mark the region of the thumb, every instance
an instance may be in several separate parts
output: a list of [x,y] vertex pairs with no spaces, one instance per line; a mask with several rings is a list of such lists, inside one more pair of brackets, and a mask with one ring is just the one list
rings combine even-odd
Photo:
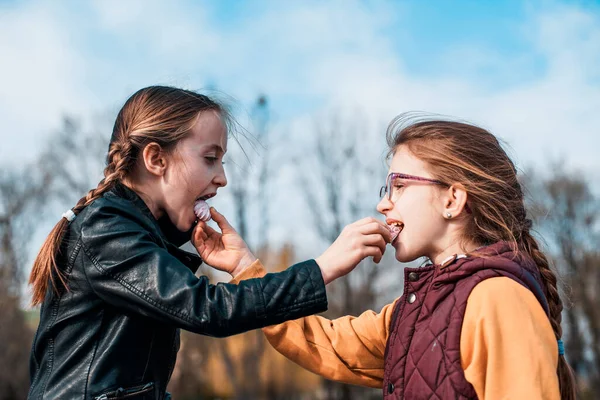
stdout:
[[232,233],[238,234],[237,233],[224,216],[217,211],[214,207],[210,208],[211,217],[217,224],[221,230],[223,234]]

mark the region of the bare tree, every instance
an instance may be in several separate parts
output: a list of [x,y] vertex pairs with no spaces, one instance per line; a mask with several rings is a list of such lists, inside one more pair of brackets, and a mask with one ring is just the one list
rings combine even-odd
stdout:
[[26,269],[27,254],[26,249],[43,209],[41,206],[45,204],[52,179],[50,172],[42,169],[36,163],[32,166],[27,166],[21,171],[2,170],[0,177],[0,233],[1,237],[0,270],[0,281],[4,285],[4,289],[14,296],[20,296],[23,279],[23,273]]
[[[230,150],[232,162],[228,164],[229,183],[231,192],[231,198],[235,212],[237,229],[240,235],[251,244],[254,249],[264,261],[268,253],[267,239],[269,226],[267,193],[270,185],[270,178],[268,142],[269,138],[269,119],[268,102],[266,96],[258,96],[252,115],[256,133],[255,138],[245,134],[237,137],[237,146]],[[234,388],[235,397],[239,399],[257,398],[264,389],[263,381],[260,375],[260,365],[265,348],[265,340],[261,332],[256,331],[245,333],[247,345],[237,349],[240,354],[233,354],[228,345],[228,341],[217,341],[217,345],[220,349],[227,372]],[[267,150],[259,153],[256,149]],[[235,362],[238,357],[242,362]]]
[[0,399],[5,400],[26,398],[29,385],[28,362],[32,333],[26,323],[25,318],[20,306],[24,273],[27,269],[28,255],[27,249],[33,232],[39,220],[48,191],[52,176],[35,164],[18,171],[2,170],[0,177],[0,340],[3,344],[0,348]]
[[[357,115],[347,118],[334,115],[327,119],[318,121],[313,135],[314,141],[311,148],[302,155],[303,163],[297,160],[296,164],[301,166],[300,186],[312,219],[313,227],[318,236],[326,243],[332,243],[338,236],[345,225],[365,217],[375,215],[375,207],[378,201],[377,190],[384,179],[386,172],[381,157],[382,152],[377,150],[377,136],[368,128],[364,119]],[[330,310],[327,314],[334,317],[347,314],[357,315],[369,308],[375,307],[378,298],[377,281],[382,271],[389,271],[385,266],[385,262],[377,266],[370,258],[363,261],[361,266],[347,276],[338,280],[328,287]],[[336,399],[361,399],[380,396],[380,392],[326,381],[327,398]]]
[[46,150],[41,156],[41,160],[46,170],[51,171],[55,177],[53,188],[53,193],[59,202],[70,204],[75,202],[97,184],[102,178],[104,159],[107,153],[110,135],[108,115],[101,115],[96,118],[95,126],[101,127],[97,130],[85,130],[81,121],[69,116],[64,116],[61,128],[55,133],[50,141]]
[[5,344],[0,347],[0,399],[21,399],[26,397],[29,385],[28,362],[32,336],[32,332],[21,309],[22,293],[25,272],[29,270],[31,259],[31,239],[55,201],[63,202],[77,198],[75,192],[81,195],[89,190],[91,170],[102,164],[102,159],[98,157],[100,146],[96,136],[84,133],[73,119],[65,118],[62,128],[52,136],[45,149],[37,158],[35,162],[20,169],[14,168],[3,168],[0,173],[0,341]]
[[257,138],[262,147],[265,151],[258,161],[257,193],[258,219],[259,217],[258,226],[257,239],[258,247],[262,248],[266,246],[268,242],[269,224],[270,224],[269,213],[269,192],[271,180],[271,172],[270,163],[271,153],[269,129],[270,119],[270,115],[267,97],[261,94],[257,99],[253,115]]
[[539,226],[540,231],[549,239],[550,252],[556,266],[562,277],[562,288],[568,300],[565,305],[564,315],[566,323],[566,357],[580,380],[581,394],[600,394],[600,252],[597,246],[600,238],[600,200],[593,192],[589,183],[578,174],[568,173],[559,168],[557,163],[549,176],[539,176],[530,178],[529,185],[533,198],[531,210]]

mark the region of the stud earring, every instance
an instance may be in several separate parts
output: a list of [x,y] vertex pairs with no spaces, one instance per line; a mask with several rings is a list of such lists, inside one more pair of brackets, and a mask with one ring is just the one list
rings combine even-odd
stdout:
[[449,212],[447,213],[445,214],[447,215],[445,215],[447,219],[451,219],[452,218],[452,214]]

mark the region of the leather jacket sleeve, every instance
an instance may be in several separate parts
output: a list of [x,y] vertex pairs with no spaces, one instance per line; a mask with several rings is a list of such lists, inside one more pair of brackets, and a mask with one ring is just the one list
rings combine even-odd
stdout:
[[324,311],[327,307],[325,287],[318,265],[312,260],[297,264],[280,273],[268,274],[261,278],[246,280],[237,285],[224,283],[210,284],[207,277],[198,277],[176,257],[167,250],[165,242],[149,229],[146,221],[127,211],[115,209],[108,210],[98,209],[88,217],[82,225],[81,232],[82,249],[85,255],[85,273],[92,290],[104,301],[118,308],[201,334],[219,337],[231,335]]

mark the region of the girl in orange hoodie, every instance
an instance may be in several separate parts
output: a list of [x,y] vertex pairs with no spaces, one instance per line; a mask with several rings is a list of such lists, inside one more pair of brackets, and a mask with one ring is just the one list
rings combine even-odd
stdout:
[[[431,399],[527,399],[575,399],[574,378],[564,357],[561,322],[562,303],[557,290],[556,277],[530,231],[531,221],[526,216],[522,189],[514,165],[495,137],[484,129],[465,123],[401,115],[393,121],[388,129],[390,168],[377,209],[385,218],[391,233],[391,242],[397,261],[408,262],[426,256],[431,262],[420,268],[404,268],[404,294],[379,312],[367,311],[357,317],[347,316],[333,320],[311,316],[263,329],[269,341],[282,354],[307,369],[328,379],[383,389],[384,398]],[[236,277],[236,281],[265,275],[264,268],[257,262]],[[196,239],[200,242],[208,237],[199,228]]]

